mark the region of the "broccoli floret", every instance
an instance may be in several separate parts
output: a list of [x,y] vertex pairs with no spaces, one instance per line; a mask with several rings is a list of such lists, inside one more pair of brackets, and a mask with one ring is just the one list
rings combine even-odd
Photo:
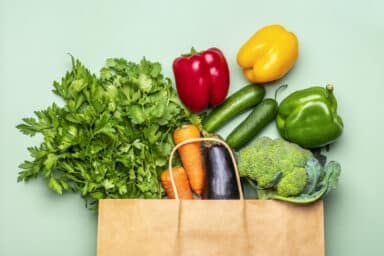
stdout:
[[293,143],[290,143],[284,140],[279,138],[274,140],[274,144],[273,149],[274,157],[280,161],[284,161],[284,160],[288,161],[291,165],[296,166],[305,166],[307,160],[313,157],[313,154],[308,150],[302,148],[298,145]]
[[[331,161],[327,163],[324,167],[314,158],[307,162],[314,161],[308,166],[307,164],[307,173],[312,174],[308,176],[307,187],[309,184],[311,188],[306,188],[303,192],[296,196],[283,196],[274,191],[269,190],[265,192],[262,190],[257,190],[258,198],[263,199],[274,199],[292,203],[301,204],[306,204],[314,202],[320,199],[325,197],[331,190],[336,188],[341,171],[341,167],[339,163],[335,161]],[[308,168],[313,170],[308,172]]]
[[258,151],[262,151],[271,150],[274,146],[276,143],[276,141],[268,137],[264,136],[265,137],[261,137],[257,139],[256,139],[252,147],[254,150]]
[[304,189],[306,185],[307,181],[307,173],[305,169],[306,168],[298,167],[294,167],[294,169],[287,174],[283,176],[281,180],[277,185],[276,190],[277,188],[277,194],[281,196],[295,196],[300,194]]
[[278,171],[278,167],[273,159],[267,156],[261,152],[256,152],[251,149],[240,152],[239,157],[243,161],[239,161],[239,171],[241,176],[245,177],[245,176],[257,181],[259,186],[265,187],[273,180],[275,176]]
[[291,196],[300,194],[304,189],[307,182],[307,173],[305,169],[306,162],[314,156],[309,150],[304,149],[297,145],[286,141],[282,139],[273,139],[266,137],[262,137],[257,139],[256,139],[254,143],[240,150],[238,157],[238,160],[240,176],[249,178],[257,182],[257,186],[262,189],[265,188],[270,188],[271,184],[276,184],[275,188],[278,194],[282,196]]

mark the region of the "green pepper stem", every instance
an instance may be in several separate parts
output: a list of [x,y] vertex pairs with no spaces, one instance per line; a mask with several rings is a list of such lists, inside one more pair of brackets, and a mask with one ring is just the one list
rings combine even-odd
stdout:
[[332,110],[332,111],[336,113],[337,107],[337,101],[333,93],[334,87],[333,85],[329,84],[327,84],[325,88],[328,93],[328,98],[330,102]]
[[334,88],[335,87],[331,84],[327,84],[326,87],[327,90],[332,92]]

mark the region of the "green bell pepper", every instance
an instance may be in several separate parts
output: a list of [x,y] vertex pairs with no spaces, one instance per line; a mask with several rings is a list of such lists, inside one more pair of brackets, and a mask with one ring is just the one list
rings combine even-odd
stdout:
[[321,87],[312,87],[297,91],[289,95],[280,103],[276,124],[280,135],[287,140],[307,148],[317,148],[331,143],[337,139],[342,134],[343,128],[343,122],[341,118],[337,113],[337,101],[333,93],[333,86],[328,84],[325,88]]

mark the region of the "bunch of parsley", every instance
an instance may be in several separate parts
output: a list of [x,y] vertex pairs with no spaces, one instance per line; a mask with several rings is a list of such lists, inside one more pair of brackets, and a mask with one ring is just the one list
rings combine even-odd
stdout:
[[77,60],[72,57],[72,70],[66,73],[60,82],[54,82],[54,93],[64,100],[63,106],[54,103],[45,110],[35,112],[35,118],[24,118],[17,128],[26,135],[33,136],[39,133],[43,135],[43,141],[39,147],[28,147],[32,160],[26,160],[20,166],[18,181],[27,181],[31,178],[42,177],[47,181],[49,188],[60,194],[69,190],[80,192],[90,207],[96,206],[97,199],[108,198],[160,198],[163,192],[159,179],[160,172],[166,168],[169,154],[173,146],[172,133],[175,129],[185,123],[192,123],[200,125],[200,117],[189,112],[180,102],[169,78],[165,78],[161,73],[161,64],[147,61],[144,57],[139,64],[118,58],[107,59],[105,67],[101,69],[99,77],[93,74]]

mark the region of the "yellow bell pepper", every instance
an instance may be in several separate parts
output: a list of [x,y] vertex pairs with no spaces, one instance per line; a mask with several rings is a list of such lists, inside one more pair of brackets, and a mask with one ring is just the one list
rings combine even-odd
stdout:
[[287,31],[282,25],[269,25],[257,31],[240,49],[237,55],[237,62],[243,69],[245,77],[250,81],[254,83],[264,83],[276,80],[282,77],[290,70],[297,60],[298,54],[298,40],[294,33]]

